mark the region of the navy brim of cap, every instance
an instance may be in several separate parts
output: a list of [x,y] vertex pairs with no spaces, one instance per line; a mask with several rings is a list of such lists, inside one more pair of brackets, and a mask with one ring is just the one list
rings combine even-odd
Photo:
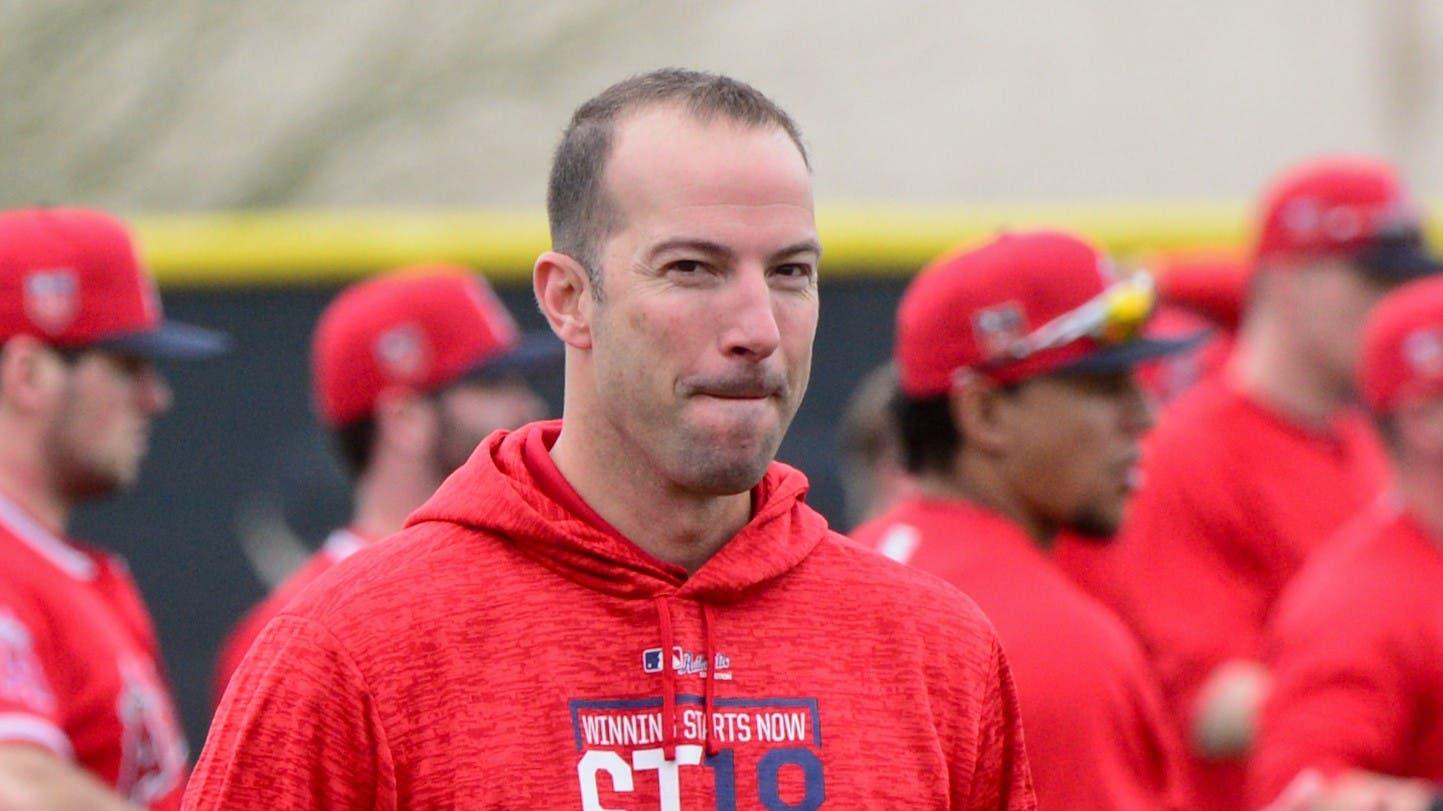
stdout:
[[560,370],[564,356],[564,344],[550,331],[536,331],[524,334],[518,344],[507,352],[488,358],[464,376],[466,379],[483,380],[548,373]]
[[1372,278],[1387,282],[1404,282],[1436,275],[1443,271],[1443,263],[1429,252],[1420,238],[1384,239],[1366,248],[1354,257],[1354,261],[1361,270]]
[[1213,330],[1204,330],[1186,337],[1171,339],[1141,339],[1102,349],[1074,362],[1055,370],[1052,374],[1065,375],[1100,374],[1129,370],[1142,363],[1158,359],[1196,347],[1213,335]]
[[98,348],[134,353],[146,357],[158,359],[199,359],[217,356],[229,350],[231,343],[230,335],[217,331],[180,322],[166,321],[156,330],[113,337],[97,341],[92,345]]

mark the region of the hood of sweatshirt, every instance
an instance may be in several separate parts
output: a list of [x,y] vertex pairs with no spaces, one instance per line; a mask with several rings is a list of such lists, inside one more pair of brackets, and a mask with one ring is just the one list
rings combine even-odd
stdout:
[[538,455],[545,455],[560,433],[561,421],[548,421],[489,436],[474,453],[408,521],[408,525],[439,520],[498,535],[534,561],[587,588],[616,597],[642,599],[666,595],[722,606],[766,585],[799,564],[827,533],[827,521],[803,501],[809,485],[804,474],[782,463],[773,462],[752,492],[752,519],[707,562],[691,575],[679,566],[660,561],[635,545],[586,508],[563,481],[569,495],[582,509],[553,496],[557,485],[546,481],[547,473],[536,469]]
[[[713,756],[719,752],[710,716],[715,712],[715,663],[714,610],[762,589],[800,564],[827,534],[826,520],[804,503],[808,483],[803,473],[775,461],[752,491],[752,519],[695,573],[651,556],[610,526],[581,500],[552,464],[548,452],[561,431],[561,421],[533,423],[513,432],[497,432],[484,441],[467,463],[447,480],[432,498],[410,517],[408,526],[434,521],[463,526],[498,537],[538,564],[588,589],[618,598],[650,601],[654,607],[660,650],[675,650],[672,600],[688,600],[700,604],[707,667],[704,673],[705,752]],[[677,661],[664,655],[661,674],[664,757],[675,761],[677,741]]]

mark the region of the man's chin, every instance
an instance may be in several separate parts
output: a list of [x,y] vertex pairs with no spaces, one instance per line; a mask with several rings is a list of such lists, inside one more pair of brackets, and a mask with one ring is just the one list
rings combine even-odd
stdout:
[[1066,526],[1066,530],[1077,539],[1091,545],[1105,545],[1113,541],[1120,529],[1121,522],[1120,518],[1113,516],[1089,513],[1082,513],[1074,517]]

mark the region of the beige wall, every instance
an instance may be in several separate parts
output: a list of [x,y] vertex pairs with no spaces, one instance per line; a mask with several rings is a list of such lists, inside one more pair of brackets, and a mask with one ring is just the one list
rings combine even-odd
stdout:
[[1443,4],[1423,0],[1079,0],[1075,2],[767,1],[696,4],[597,0],[490,2],[240,0],[236,2],[0,0],[0,203],[77,200],[135,210],[223,207],[540,204],[549,149],[573,104],[625,73],[671,63],[721,70],[755,82],[795,112],[815,152],[819,197],[832,200],[972,201],[1246,197],[1280,164],[1317,150],[1356,149],[1389,155],[1402,163],[1425,195],[1443,194]]

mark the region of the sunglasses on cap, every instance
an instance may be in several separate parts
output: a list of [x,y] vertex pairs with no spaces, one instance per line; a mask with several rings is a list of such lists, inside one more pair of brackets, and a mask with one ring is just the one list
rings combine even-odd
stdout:
[[1030,333],[1015,340],[996,358],[986,365],[991,368],[1020,361],[1042,352],[1064,346],[1084,338],[1091,338],[1103,347],[1117,346],[1137,339],[1156,306],[1157,294],[1151,275],[1138,271],[1114,283],[1078,307],[1049,321]]

